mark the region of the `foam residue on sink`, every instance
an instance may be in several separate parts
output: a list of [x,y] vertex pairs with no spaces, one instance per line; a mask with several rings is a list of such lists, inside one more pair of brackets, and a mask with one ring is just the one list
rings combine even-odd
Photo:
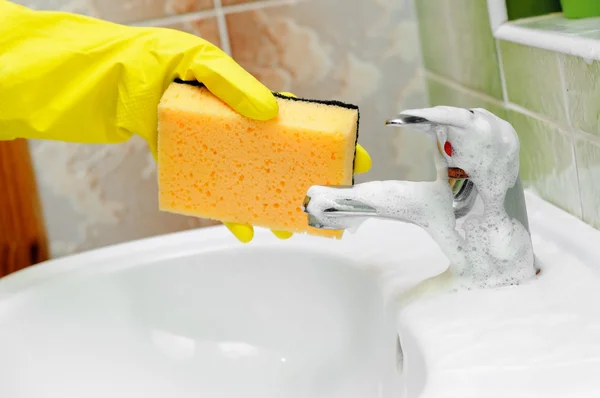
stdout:
[[152,333],[152,340],[155,346],[166,356],[171,359],[180,360],[190,359],[194,357],[196,350],[196,344],[195,340],[188,337],[174,334],[169,332],[158,330],[154,330]]
[[408,395],[423,398],[492,398],[519,397],[570,398],[597,397],[600,392],[600,309],[600,276],[588,266],[561,248],[540,239],[536,244],[536,250],[544,269],[538,278],[520,285],[490,290],[477,290],[431,294],[403,303],[400,315],[401,335],[410,338],[410,345],[403,340],[403,349],[407,358],[414,363],[427,363],[420,376],[428,381],[420,385],[416,382]]

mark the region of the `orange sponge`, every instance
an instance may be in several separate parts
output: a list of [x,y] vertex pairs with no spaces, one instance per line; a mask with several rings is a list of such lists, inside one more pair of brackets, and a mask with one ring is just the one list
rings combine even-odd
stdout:
[[198,217],[236,223],[243,223],[277,230],[340,238],[344,231],[328,231],[309,227],[307,217],[301,209],[308,188],[313,185],[351,185],[353,181],[353,169],[358,131],[359,112],[357,106],[334,101],[319,101],[284,97],[276,93],[280,111],[276,118],[266,121],[256,121],[240,115],[202,86],[172,83],[164,94],[159,105],[158,152],[159,204],[161,210]]

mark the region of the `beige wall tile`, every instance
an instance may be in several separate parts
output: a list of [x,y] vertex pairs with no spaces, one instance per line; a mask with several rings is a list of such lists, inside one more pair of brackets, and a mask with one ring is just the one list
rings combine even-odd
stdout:
[[85,15],[92,15],[93,13],[87,0],[71,0],[73,1],[65,0],[9,0],[15,3],[20,4],[35,10],[45,10],[60,11],[80,14]]
[[258,10],[231,14],[226,16],[233,58],[272,90],[292,92],[301,97],[342,100],[359,105],[361,114],[360,142],[374,158],[372,172],[357,177],[357,182],[376,179],[428,179],[432,161],[427,155],[427,142],[416,142],[398,129],[385,128],[383,122],[402,109],[425,106],[424,84],[415,72],[419,59],[417,26],[412,16],[410,1],[400,0],[395,1],[359,2],[340,13],[340,2],[335,0],[304,1],[293,5],[269,7]]
[[126,0],[90,0],[90,3],[94,10],[94,14],[101,18],[121,23],[128,23],[163,17],[168,15],[179,14],[210,9],[213,7],[213,0]]
[[188,21],[174,24],[164,25],[165,28],[176,29],[199,36],[217,46],[221,45],[217,18],[213,18],[203,19],[191,19]]

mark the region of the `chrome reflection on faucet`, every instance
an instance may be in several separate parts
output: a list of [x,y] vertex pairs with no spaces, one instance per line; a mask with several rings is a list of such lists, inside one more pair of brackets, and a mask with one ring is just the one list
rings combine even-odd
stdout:
[[[369,218],[381,218],[413,223],[425,229],[439,245],[450,260],[455,273],[480,281],[485,279],[485,286],[494,286],[517,283],[535,274],[534,259],[530,236],[523,190],[519,174],[519,142],[516,133],[510,124],[484,109],[467,109],[443,106],[405,111],[386,122],[386,126],[402,126],[427,134],[437,145],[438,151],[433,154],[438,177],[434,182],[376,181],[348,186],[314,186],[309,189],[303,206],[310,226],[323,229],[348,229]],[[462,235],[456,229],[456,220],[464,218]],[[481,201],[482,214],[475,214],[477,198]]]

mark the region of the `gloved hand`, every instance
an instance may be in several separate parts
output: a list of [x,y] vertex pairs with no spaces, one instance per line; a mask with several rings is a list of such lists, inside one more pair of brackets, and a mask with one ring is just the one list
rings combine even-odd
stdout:
[[265,120],[275,117],[278,112],[278,105],[272,93],[217,47],[194,35],[170,29],[129,27],[79,15],[57,12],[33,11],[6,1],[0,0],[0,127],[0,134],[4,139],[19,136],[25,138],[48,139],[85,143],[116,143],[127,141],[134,134],[140,135],[147,141],[152,153],[156,156],[157,136],[157,106],[164,91],[175,78],[201,81],[213,93],[241,114],[254,119]]
[[[157,149],[157,106],[168,85],[175,79],[200,81],[213,93],[242,115],[259,120],[269,120],[278,114],[277,101],[271,92],[217,47],[194,35],[170,29],[129,27],[75,14],[31,10],[4,0],[0,1],[0,139],[22,138],[55,140],[84,143],[118,143],[127,141],[134,133],[144,138],[156,159]],[[252,226],[233,224],[226,225],[241,242],[249,242],[253,236]],[[358,172],[368,171],[370,159],[362,148],[358,148],[356,166]],[[292,235],[274,231],[278,237],[285,238]]]

